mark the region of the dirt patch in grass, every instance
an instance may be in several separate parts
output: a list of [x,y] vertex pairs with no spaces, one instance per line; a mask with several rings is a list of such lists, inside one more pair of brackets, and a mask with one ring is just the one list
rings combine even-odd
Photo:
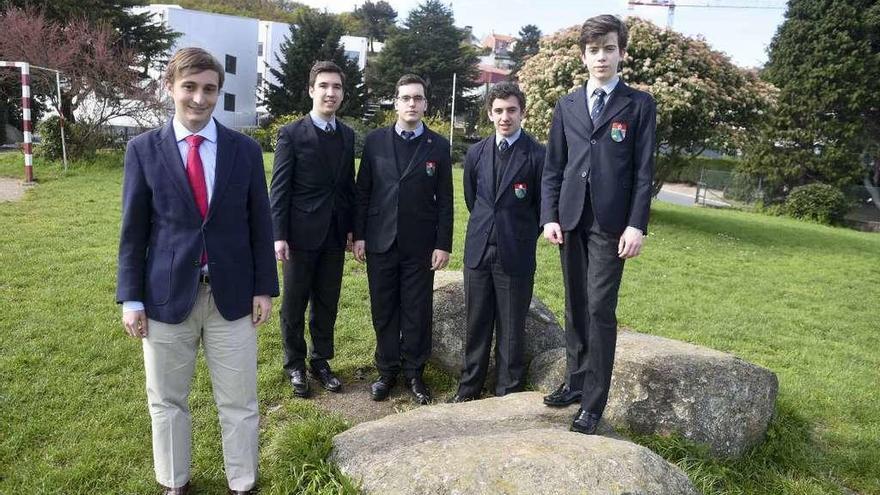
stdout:
[[19,179],[7,178],[0,177],[0,202],[17,201],[23,197],[25,188]]

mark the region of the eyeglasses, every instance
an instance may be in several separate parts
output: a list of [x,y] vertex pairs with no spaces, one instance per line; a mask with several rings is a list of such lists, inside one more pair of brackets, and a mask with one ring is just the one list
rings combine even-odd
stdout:
[[413,96],[405,95],[397,97],[399,101],[405,104],[409,104],[410,102],[421,103],[426,101],[426,97],[419,95]]

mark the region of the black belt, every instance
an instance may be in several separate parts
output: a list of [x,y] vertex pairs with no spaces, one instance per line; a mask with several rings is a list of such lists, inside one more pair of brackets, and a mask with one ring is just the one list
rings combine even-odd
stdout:
[[210,283],[210,278],[209,274],[204,273],[200,272],[198,280],[200,281],[198,282],[202,284],[209,285]]

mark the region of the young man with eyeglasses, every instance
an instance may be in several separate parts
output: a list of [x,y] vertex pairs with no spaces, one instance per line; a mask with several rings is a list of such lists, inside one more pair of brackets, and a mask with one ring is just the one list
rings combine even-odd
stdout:
[[373,323],[377,338],[375,360],[380,377],[371,386],[372,399],[386,400],[401,370],[414,400],[422,405],[431,401],[431,394],[422,377],[423,370],[431,352],[433,273],[447,266],[452,245],[453,209],[450,145],[446,139],[427,128],[422,121],[427,107],[426,82],[418,75],[406,74],[397,81],[395,109],[399,118],[393,126],[375,130],[366,136],[362,159],[357,178],[357,205],[354,234],[354,257],[360,262],[366,261]]

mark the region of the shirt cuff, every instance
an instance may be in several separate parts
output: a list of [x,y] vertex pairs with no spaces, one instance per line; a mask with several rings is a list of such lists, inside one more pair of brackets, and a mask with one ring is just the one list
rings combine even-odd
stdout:
[[124,301],[122,304],[122,309],[123,313],[137,311],[141,311],[145,310],[143,302],[139,301]]
[[644,231],[641,229],[637,227],[633,226],[629,226],[626,228],[629,228],[634,229],[638,231],[644,236]]

